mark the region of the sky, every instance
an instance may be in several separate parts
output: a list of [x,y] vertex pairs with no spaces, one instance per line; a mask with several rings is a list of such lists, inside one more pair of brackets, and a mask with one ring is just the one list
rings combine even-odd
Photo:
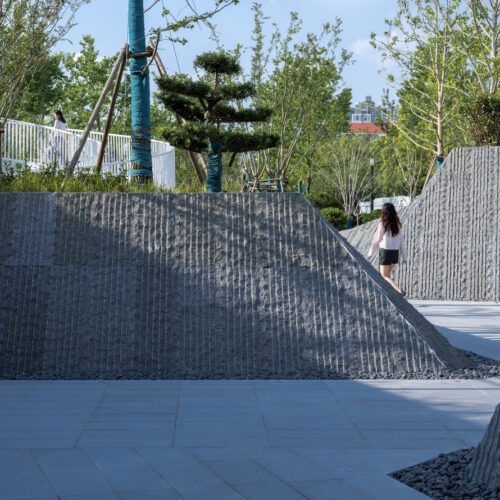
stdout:
[[[379,53],[369,45],[370,32],[382,34],[384,30],[384,19],[394,17],[397,0],[262,0],[264,14],[269,18],[266,33],[271,34],[273,22],[285,31],[289,21],[289,11],[296,11],[303,21],[304,33],[311,32],[319,33],[323,24],[338,17],[343,21],[342,46],[353,52],[355,63],[347,68],[344,73],[345,86],[353,89],[353,102],[363,101],[368,94],[378,103],[384,88],[388,87],[384,75],[379,74],[381,62]],[[56,46],[55,50],[78,52],[80,39],[87,33],[96,39],[96,47],[102,55],[109,56],[119,51],[127,39],[127,22],[128,0],[91,0],[89,4],[82,7],[76,17],[76,25],[62,42]],[[240,0],[239,5],[229,7],[217,15],[213,21],[216,25],[223,45],[229,49],[234,48],[238,42],[247,47],[251,45],[251,34],[253,26],[252,0]],[[192,73],[192,62],[195,56],[205,51],[215,49],[215,43],[209,39],[209,30],[195,27],[184,35],[190,42],[184,46],[176,45],[176,59],[171,42],[163,42],[160,48],[160,55],[169,73],[177,72]],[[162,10],[161,3],[146,14],[146,30],[164,25],[165,21],[161,15]],[[183,0],[161,0],[172,12],[178,13],[184,4]],[[199,11],[208,10],[213,4],[212,0],[194,0]],[[145,7],[152,4],[154,0],[144,0]]]

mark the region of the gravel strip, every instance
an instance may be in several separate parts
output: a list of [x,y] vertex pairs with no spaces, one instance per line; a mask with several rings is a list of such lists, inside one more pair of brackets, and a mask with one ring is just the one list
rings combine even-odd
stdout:
[[463,449],[447,454],[441,454],[436,458],[390,474],[390,476],[432,498],[437,499],[461,499],[468,500],[495,499],[500,498],[500,488],[495,491],[488,489],[485,484],[473,483],[468,480],[468,467],[472,460],[476,447]]
[[198,376],[192,373],[183,375],[174,376],[170,373],[141,373],[136,371],[117,375],[112,372],[106,374],[98,373],[60,373],[47,376],[41,374],[20,372],[16,374],[0,375],[0,379],[9,380],[110,380],[116,379],[129,380],[224,380],[271,379],[297,380],[302,379],[364,380],[391,379],[482,379],[500,376],[500,361],[490,359],[469,351],[464,353],[472,363],[472,367],[453,371],[445,370],[437,373],[433,372],[398,372],[386,373],[353,371],[347,374],[331,372],[304,370],[282,374],[270,372],[258,372],[244,375],[232,374],[228,376],[224,374],[217,374],[209,376]]

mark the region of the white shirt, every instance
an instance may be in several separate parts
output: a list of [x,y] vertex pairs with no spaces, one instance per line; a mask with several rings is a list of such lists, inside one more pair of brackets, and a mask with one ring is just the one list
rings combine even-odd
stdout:
[[396,236],[393,236],[391,231],[385,231],[382,223],[380,222],[375,233],[367,258],[371,258],[375,253],[379,247],[383,249],[392,250],[400,250],[403,261],[407,261],[408,259],[404,242],[402,227]]
[[54,129],[64,131],[66,131],[66,124],[64,123],[60,120],[56,120],[54,124]]

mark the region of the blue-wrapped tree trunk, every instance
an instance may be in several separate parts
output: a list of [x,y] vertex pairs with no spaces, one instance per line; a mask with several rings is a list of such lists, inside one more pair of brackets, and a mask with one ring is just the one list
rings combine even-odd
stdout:
[[[131,57],[130,67],[131,79],[132,110],[131,139],[131,178],[138,183],[144,183],[152,180],[153,175],[152,166],[150,130],[150,78],[148,69],[143,76],[144,69],[147,65],[147,57]],[[129,41],[131,54],[144,53],[146,49],[146,42],[144,22],[144,11],[143,0],[129,0]]]

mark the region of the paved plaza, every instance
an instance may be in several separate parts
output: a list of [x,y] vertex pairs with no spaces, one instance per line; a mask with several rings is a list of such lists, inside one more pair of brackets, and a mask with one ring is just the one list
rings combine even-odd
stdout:
[[[409,499],[426,497],[387,476],[390,472],[433,457],[440,453],[477,445],[500,398],[500,378],[483,380],[425,380],[327,381],[323,380],[183,381],[0,381],[0,499],[93,499],[254,499]],[[441,328],[448,328],[447,337],[460,348],[467,341],[474,350],[489,349],[490,356],[499,352],[500,304],[468,304],[423,302],[414,304]]]

